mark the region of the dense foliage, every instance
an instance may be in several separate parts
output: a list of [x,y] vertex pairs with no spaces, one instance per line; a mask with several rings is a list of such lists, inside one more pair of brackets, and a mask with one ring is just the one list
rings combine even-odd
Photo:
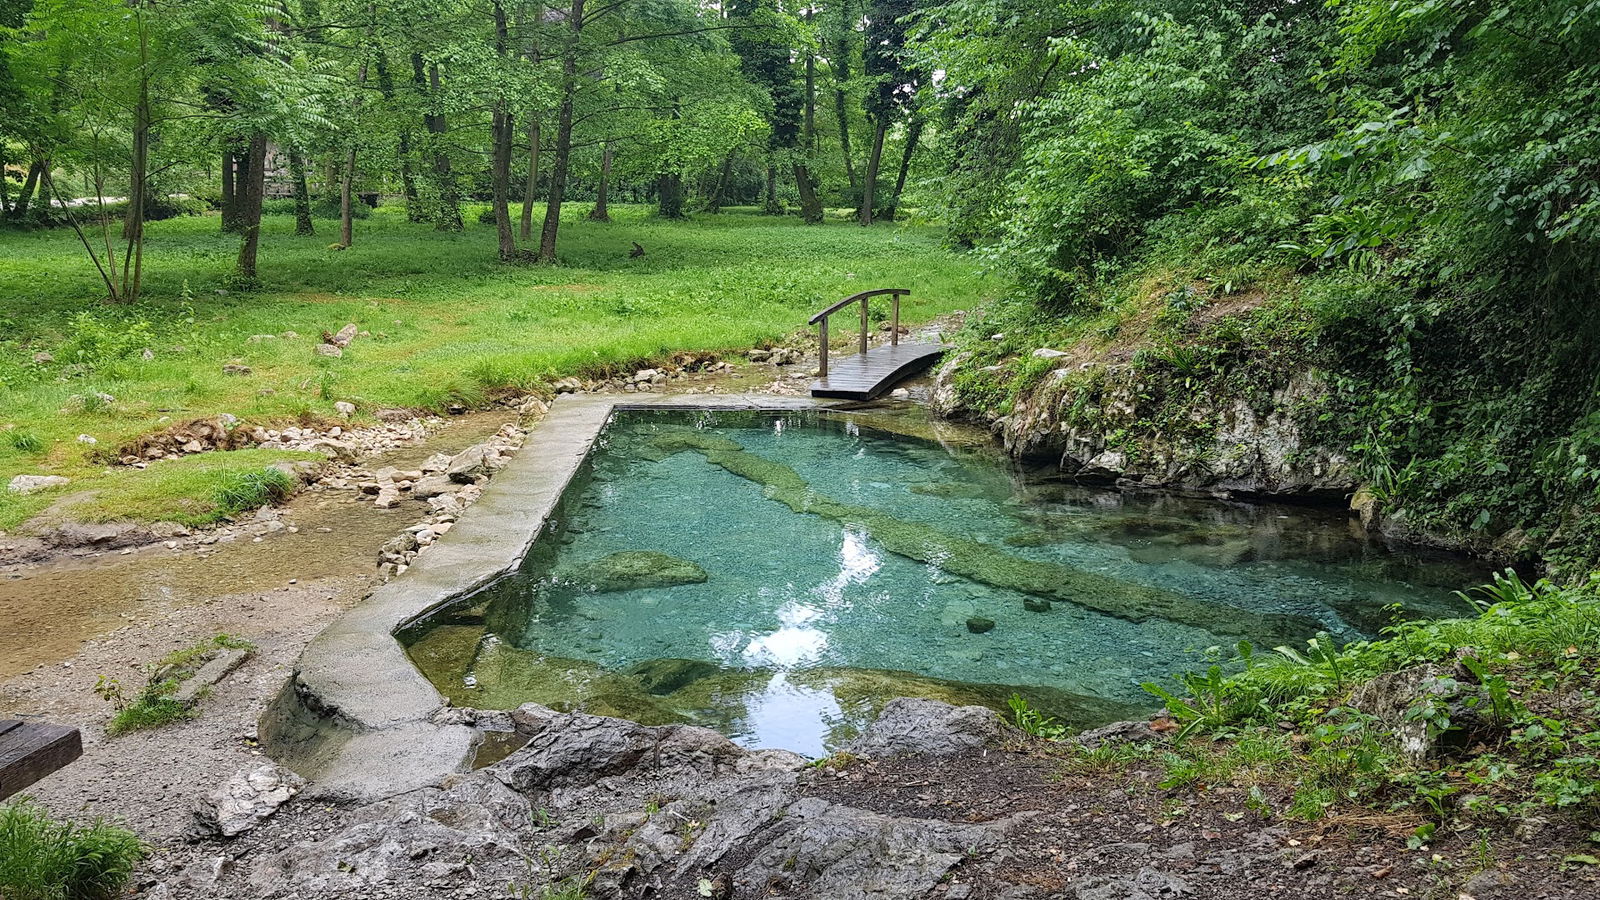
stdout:
[[[974,329],[1082,333],[1156,306],[1169,319],[1239,295],[1264,294],[1256,317],[1273,316],[1266,343],[1329,371],[1335,389],[1319,425],[1331,443],[1351,449],[1388,510],[1430,530],[1506,538],[1509,545],[1592,556],[1600,439],[1596,300],[1600,260],[1600,6],[1588,0],[1357,0],[1339,3],[950,1],[924,14],[916,52],[942,70],[944,209],[956,240],[981,247],[997,268],[1018,274],[1024,297]],[[1174,335],[1186,357],[1182,379],[1212,389],[1240,366],[1237,325],[1224,334]]]

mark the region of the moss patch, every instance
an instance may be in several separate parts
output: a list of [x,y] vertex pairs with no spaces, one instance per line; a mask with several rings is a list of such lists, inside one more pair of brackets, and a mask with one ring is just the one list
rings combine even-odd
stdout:
[[596,593],[601,593],[702,583],[708,581],[707,573],[698,564],[655,551],[621,551],[579,566],[567,573],[564,579],[584,586]]

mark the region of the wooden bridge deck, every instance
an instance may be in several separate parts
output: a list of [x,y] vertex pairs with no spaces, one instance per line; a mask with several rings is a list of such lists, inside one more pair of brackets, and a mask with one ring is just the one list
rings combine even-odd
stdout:
[[0,718],[0,800],[4,800],[75,760],[82,754],[81,736],[78,728]]
[[895,383],[929,366],[949,348],[945,345],[934,343],[914,343],[903,342],[871,348],[865,353],[830,358],[828,374],[814,382],[811,391],[813,397],[861,400],[873,399],[889,390]]

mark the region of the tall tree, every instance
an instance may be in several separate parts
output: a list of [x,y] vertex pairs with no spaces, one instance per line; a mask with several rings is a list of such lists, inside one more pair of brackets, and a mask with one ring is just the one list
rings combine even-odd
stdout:
[[862,184],[862,194],[858,217],[860,224],[869,226],[874,222],[878,183],[886,137],[901,112],[914,96],[917,88],[906,54],[907,18],[914,9],[914,0],[871,0],[868,10],[864,57],[864,74],[869,83],[866,104],[868,117],[873,126],[873,139]]

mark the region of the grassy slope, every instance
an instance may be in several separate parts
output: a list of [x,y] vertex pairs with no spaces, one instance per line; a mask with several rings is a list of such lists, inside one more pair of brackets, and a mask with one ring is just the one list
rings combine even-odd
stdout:
[[[225,412],[259,422],[331,413],[334,401],[350,400],[367,412],[385,405],[436,408],[455,400],[478,402],[491,388],[530,386],[549,376],[627,365],[679,349],[733,350],[792,332],[817,308],[856,290],[894,284],[913,288],[904,313],[913,322],[975,304],[986,290],[970,263],[939,248],[936,230],[903,226],[863,229],[839,222],[817,228],[736,211],[677,224],[650,220],[644,208],[617,207],[609,226],[581,221],[578,208],[562,230],[562,266],[501,266],[493,260],[493,228],[473,222],[463,234],[445,234],[405,222],[399,208],[385,208],[357,224],[357,245],[341,253],[327,249],[334,223],[322,222],[319,236],[294,237],[289,217],[269,217],[264,226],[261,293],[246,295],[223,292],[238,238],[219,234],[215,217],[157,222],[150,227],[146,297],[134,308],[109,307],[71,231],[0,234],[0,482],[20,473],[56,472],[75,479],[68,491],[102,490],[93,517],[204,519],[212,479],[200,472],[153,487],[158,471],[108,473],[75,438],[88,433],[105,449],[172,421]],[[14,527],[63,495],[58,491],[22,497],[0,493],[0,528]],[[337,360],[314,355],[319,334],[351,322],[370,332]],[[107,408],[85,410],[80,398],[100,391],[117,399]],[[15,447],[7,432],[36,435],[42,448]],[[228,361],[251,366],[250,376],[224,376]],[[54,354],[54,364],[31,363],[40,350]],[[628,258],[634,240],[647,248],[642,259]],[[250,340],[290,331],[299,338]],[[228,461],[189,463],[233,469]]]

